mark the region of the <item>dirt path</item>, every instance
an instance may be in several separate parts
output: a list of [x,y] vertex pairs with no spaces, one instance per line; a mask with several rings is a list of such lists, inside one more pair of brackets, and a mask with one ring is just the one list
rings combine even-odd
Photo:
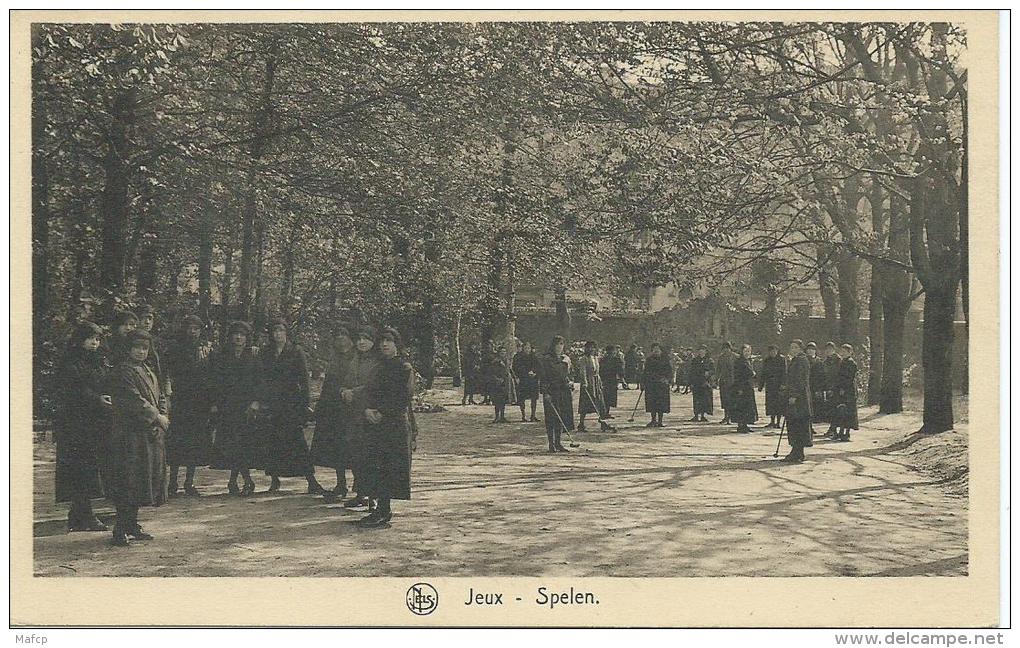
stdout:
[[[869,408],[861,412],[863,428],[849,444],[817,440],[807,463],[790,466],[775,462],[776,431],[735,434],[732,427],[684,422],[691,416],[691,397],[675,395],[665,429],[645,429],[643,413],[633,424],[625,422],[638,392],[622,392],[617,434],[574,434],[582,447],[566,455],[547,455],[542,424],[488,425],[490,408],[450,406],[446,412],[418,416],[421,433],[413,471],[413,501],[396,503],[392,528],[362,531],[350,523],[360,516],[305,494],[303,479],[285,479],[283,492],[242,498],[225,494],[225,473],[200,470],[197,484],[204,497],[176,499],[162,509],[142,509],[142,523],[157,539],[121,550],[109,547],[107,534],[65,533],[66,508],[53,504],[53,447],[44,441],[35,445],[35,573],[47,576],[411,576],[523,575],[586,576],[761,576],[960,575],[967,570],[967,498],[961,489],[913,466],[911,442],[902,440],[920,425],[916,413],[879,417]],[[440,391],[436,402],[460,403],[454,391]],[[964,424],[956,435],[957,450],[965,452],[966,433]],[[319,470],[324,485],[332,486],[333,477]],[[261,492],[269,479],[258,477]]]

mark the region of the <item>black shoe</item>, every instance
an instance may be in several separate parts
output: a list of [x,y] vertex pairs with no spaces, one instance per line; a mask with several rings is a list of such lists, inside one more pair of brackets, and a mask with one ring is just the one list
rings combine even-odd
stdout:
[[354,497],[343,503],[344,508],[351,509],[367,509],[370,505],[370,500],[366,497]]
[[695,416],[688,420],[688,422],[698,422],[700,421],[699,417]]
[[241,493],[241,492],[236,481],[228,482],[228,493],[236,495]]
[[177,496],[179,488],[177,483],[172,481],[168,484],[167,493],[167,497],[170,498]]
[[648,421],[650,422],[646,423],[645,427],[654,427],[656,426],[656,422],[654,421]]
[[370,526],[374,526],[375,521],[379,519],[380,515],[379,511],[372,511],[371,513],[355,522],[356,525],[364,527]]
[[278,477],[272,477],[270,486],[267,492],[276,492],[280,490],[281,486],[280,481]]
[[565,453],[569,452],[569,450],[563,446],[561,445],[556,445],[555,448],[556,452],[560,452]]
[[797,456],[795,452],[791,450],[787,455],[780,460],[780,461],[789,463],[793,463],[798,461]]
[[530,416],[529,422],[541,422],[540,419],[534,416],[532,416],[531,418]]
[[143,531],[140,526],[136,526],[135,528],[127,532],[127,536],[128,536],[133,540],[152,540],[153,536]]
[[367,528],[376,528],[381,527],[389,523],[392,518],[392,511],[387,511],[383,512],[377,511],[371,515],[375,516],[369,520],[361,523],[361,526]]
[[113,536],[111,542],[112,546],[122,547],[126,547],[130,546],[130,542],[127,536],[123,531],[114,529]]
[[256,489],[256,485],[254,481],[249,481],[251,482],[246,482],[243,488],[239,493],[240,495],[245,496],[250,496],[254,494]]
[[194,497],[200,496],[200,492],[195,488],[193,484],[186,484],[184,487],[184,494],[187,496],[196,496]]
[[100,520],[96,517],[92,515],[91,519],[87,519],[79,521],[75,524],[73,526],[69,525],[69,531],[92,532],[106,531],[110,529]]
[[331,490],[325,491],[323,493],[323,498],[330,503],[341,501],[347,496],[348,491],[345,487],[338,485]]

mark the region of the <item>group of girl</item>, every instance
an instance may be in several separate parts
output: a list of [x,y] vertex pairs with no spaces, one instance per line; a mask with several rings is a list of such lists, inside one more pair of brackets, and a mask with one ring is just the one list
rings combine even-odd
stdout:
[[[262,470],[270,477],[269,493],[280,489],[280,477],[305,477],[309,492],[369,513],[357,523],[369,527],[385,526],[392,518],[391,499],[410,499],[410,464],[415,432],[411,407],[414,371],[404,358],[398,331],[341,325],[334,330],[329,364],[316,409],[312,411],[306,355],[291,339],[287,322],[278,318],[268,325],[269,343],[262,348],[253,345],[253,328],[243,321],[229,324],[222,347],[214,351],[204,339],[205,325],[197,316],[185,316],[175,339],[164,342],[150,334],[155,315],[149,308],[116,314],[108,340],[102,327],[83,321],[75,329],[57,375],[59,404],[55,421],[57,501],[70,503],[68,522],[70,531],[104,531],[108,529],[94,514],[90,500],[104,496],[116,505],[117,514],[112,543],[123,547],[133,540],[152,538],[138,525],[138,507],[161,505],[181,491],[178,481],[181,467],[185,467],[184,495],[199,495],[193,479],[199,466],[229,471],[228,493],[251,496],[257,488],[251,471]],[[334,468],[337,486],[327,491],[316,480],[315,465]],[[303,427],[310,418],[316,422],[311,449],[306,441]],[[353,487],[348,491],[347,469],[353,474]]]

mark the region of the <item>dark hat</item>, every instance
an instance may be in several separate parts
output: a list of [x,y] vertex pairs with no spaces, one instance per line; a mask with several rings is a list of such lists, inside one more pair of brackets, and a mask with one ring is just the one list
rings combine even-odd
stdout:
[[584,347],[587,351],[587,349],[593,349],[597,347],[596,342],[592,340],[588,340],[587,342],[586,340]]
[[227,329],[227,333],[231,335],[239,331],[248,336],[250,336],[252,332],[252,327],[247,322],[236,320],[230,323]]
[[389,340],[395,343],[398,349],[402,347],[402,339],[399,333],[395,327],[385,326],[379,333],[378,341]]
[[353,338],[354,328],[350,322],[340,321],[333,324],[330,330],[332,336],[336,337],[343,336],[350,338]]
[[[816,349],[817,347],[816,343],[814,341],[811,341],[803,348],[808,349]],[[803,346],[803,343],[801,343],[801,346]]]
[[149,305],[139,305],[135,310],[139,318],[145,317],[147,315],[151,315],[155,316],[155,311],[153,307]]
[[722,347],[728,349],[732,349],[732,343],[728,341],[724,341],[722,344]]
[[195,325],[204,328],[204,322],[197,316],[192,314],[188,314],[182,318],[181,323],[181,328],[185,329],[190,326]]
[[139,319],[137,315],[134,312],[126,310],[117,310],[113,316],[112,323],[114,327],[123,325],[129,322],[133,321],[137,323]]
[[361,337],[375,341],[377,336],[376,329],[370,325],[366,324],[362,324],[357,327],[355,333],[355,338]]
[[769,350],[778,350],[778,349],[777,345],[773,344],[769,344],[767,348]]
[[75,349],[82,346],[83,341],[91,337],[99,337],[101,340],[104,334],[103,329],[94,323],[86,320],[83,320],[76,325],[69,342],[69,347]]

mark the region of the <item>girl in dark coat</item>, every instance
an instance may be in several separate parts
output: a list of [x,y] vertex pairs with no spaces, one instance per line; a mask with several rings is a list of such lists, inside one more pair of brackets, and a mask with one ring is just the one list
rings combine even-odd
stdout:
[[[309,417],[310,395],[307,359],[302,349],[288,340],[288,324],[280,318],[270,322],[271,343],[260,354],[263,393],[259,401],[262,462],[264,470],[272,478],[269,493],[280,490],[280,477],[302,476],[306,478],[308,494],[321,494],[325,491],[316,480],[307,442],[302,428]],[[263,417],[264,410],[269,410]]]
[[138,327],[138,317],[131,311],[122,310],[114,313],[111,325],[112,333],[103,352],[109,369],[116,367],[127,354],[128,335]]
[[315,430],[311,447],[312,465],[333,468],[336,474],[336,485],[332,491],[326,491],[323,496],[329,501],[345,498],[348,492],[346,477],[346,471],[349,466],[347,447],[347,416],[341,394],[341,385],[354,348],[349,326],[340,324],[334,330],[330,360],[315,409]]
[[650,427],[663,427],[663,414],[670,412],[670,387],[674,372],[669,358],[663,354],[661,344],[653,343],[650,349],[650,353],[645,362],[641,383],[645,391],[645,411],[651,414],[651,421],[645,426]]
[[839,370],[834,382],[834,393],[835,405],[833,421],[837,428],[835,439],[846,442],[850,440],[850,429],[859,430],[857,403],[857,393],[856,376],[858,368],[853,357],[853,346],[845,343],[841,348],[842,360],[839,365]]
[[355,494],[343,504],[345,508],[356,509],[370,509],[372,505],[371,500],[363,491],[361,484],[366,462],[367,440],[367,423],[364,412],[368,407],[368,387],[374,380],[379,367],[380,357],[375,347],[377,334],[373,326],[363,325],[357,328],[354,337],[355,348],[343,370],[340,387],[341,403],[340,417],[345,421],[347,436],[347,454],[354,481],[352,487]]
[[476,343],[470,346],[465,352],[462,359],[463,390],[462,405],[466,405],[469,403],[473,405],[477,404],[474,397],[484,389],[480,387],[481,359],[480,346]]
[[750,433],[749,424],[756,422],[758,415],[754,389],[754,381],[755,375],[751,363],[752,347],[748,344],[743,344],[740,353],[733,362],[733,378],[730,394],[730,419],[738,424],[737,432]]
[[612,418],[611,409],[618,406],[618,388],[624,377],[624,362],[617,346],[609,345],[600,361],[600,373],[603,392],[603,399],[606,412],[606,418]]
[[507,423],[508,421],[505,416],[505,407],[508,400],[508,373],[502,350],[496,350],[488,355],[483,371],[483,377],[488,398],[494,409],[494,418],[490,423]]
[[625,365],[624,368],[625,372],[624,381],[625,389],[629,389],[629,383],[636,383],[640,381],[638,349],[637,345],[632,343],[625,355],[624,360]]
[[168,460],[171,468],[168,494],[173,497],[178,491],[178,476],[181,465],[186,467],[184,493],[196,497],[199,493],[194,485],[195,467],[209,465],[212,452],[212,430],[210,418],[211,401],[210,394],[210,374],[209,349],[202,339],[203,321],[194,315],[188,315],[183,320],[176,343],[166,353],[164,359],[166,370],[174,387],[173,407],[167,441]]
[[535,354],[533,345],[529,342],[523,342],[523,350],[515,354],[512,363],[513,372],[518,382],[518,404],[520,409],[522,421],[528,420],[525,416],[525,407],[526,401],[530,401],[530,422],[537,422],[536,413],[537,401],[539,394],[539,357]]
[[138,509],[142,506],[159,506],[166,502],[167,472],[164,438],[169,424],[166,412],[159,407],[162,400],[158,379],[145,362],[151,347],[151,337],[143,331],[135,330],[127,338],[127,354],[110,375],[107,383],[112,405],[112,424],[103,442],[103,478],[107,497],[116,504],[117,518],[113,533],[113,545],[127,546],[130,539],[147,540],[153,537],[144,532],[138,524]]
[[702,345],[690,362],[689,377],[691,391],[693,395],[693,407],[694,415],[690,420],[694,422],[707,422],[706,415],[713,414],[713,401],[712,384],[715,366],[711,358],[707,356],[707,347]]
[[770,418],[769,428],[779,428],[784,409],[782,386],[786,376],[787,364],[785,356],[779,354],[776,345],[768,345],[768,356],[764,359],[758,386],[759,391],[765,390],[766,413]]
[[107,369],[99,350],[103,331],[96,325],[87,321],[79,324],[71,337],[58,374],[60,403],[55,422],[56,464],[56,502],[71,502],[68,517],[68,531],[104,531],[108,528],[93,514],[91,498],[103,497],[103,490],[99,472],[99,444],[110,423],[111,398],[106,394],[104,381]]
[[[211,358],[210,367],[213,403],[212,410],[216,428],[212,464],[214,468],[231,470],[227,491],[233,494],[250,495],[255,492],[255,483],[250,475],[250,469],[258,467],[257,455],[258,445],[256,421],[260,391],[260,366],[250,346],[251,328],[246,322],[235,321],[229,325],[227,345]],[[244,479],[243,489],[239,489],[237,482],[239,474]]]
[[377,527],[387,524],[392,518],[391,499],[409,500],[411,496],[410,487],[411,456],[414,443],[411,410],[414,390],[412,366],[401,356],[400,336],[395,329],[387,328],[380,334],[378,346],[381,359],[377,370],[367,390],[368,407],[365,412],[366,422],[366,462],[360,494],[366,494],[377,501],[376,509],[357,523],[362,526]]
[[541,359],[540,388],[543,396],[544,416],[548,442],[549,452],[569,452],[561,443],[561,434],[572,429],[574,423],[570,376],[571,366],[569,358],[565,353],[565,341],[563,337],[557,336],[552,339],[548,352]]
[[578,361],[578,379],[580,391],[579,398],[579,419],[577,430],[581,432],[585,431],[585,418],[587,414],[595,413],[600,422],[607,413],[602,399],[603,395],[603,385],[601,375],[601,368],[597,352],[597,347],[595,341],[587,341],[584,346],[584,353]]

